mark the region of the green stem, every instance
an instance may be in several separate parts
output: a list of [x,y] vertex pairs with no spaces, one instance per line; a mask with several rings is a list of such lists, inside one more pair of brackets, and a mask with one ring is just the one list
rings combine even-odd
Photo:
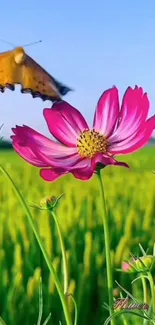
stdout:
[[[122,313],[121,317],[124,325],[128,325],[128,323],[126,319],[126,316]],[[123,299],[123,296],[121,292],[120,295],[121,299]]]
[[[103,211],[102,210],[103,222],[104,231],[105,247],[106,265],[107,275],[108,293],[109,300],[110,316],[112,316],[113,312],[113,288],[112,269],[111,259],[110,250],[110,239],[108,222],[108,218],[106,209],[106,205],[104,191],[100,170],[99,170],[97,175],[99,180],[101,196]],[[115,324],[115,320],[113,319],[111,319],[111,325],[113,325]]]
[[[145,276],[141,275],[141,278],[143,290],[143,298],[145,304],[146,302],[146,305],[148,301],[147,288]],[[143,323],[144,325],[148,324],[148,320],[144,319]]]
[[77,325],[78,315],[78,311],[76,302],[73,296],[71,294],[70,297],[72,300],[74,305],[75,311],[74,324],[75,325]]
[[53,266],[46,250],[44,247],[42,240],[37,230],[37,228],[34,221],[32,216],[29,210],[27,205],[24,200],[20,192],[12,179],[5,169],[0,165],[0,169],[12,185],[15,192],[26,214],[30,225],[34,233],[41,250],[47,265],[53,277],[54,281],[55,284],[62,303],[63,308],[66,322],[67,325],[72,325],[71,315],[70,314],[66,297],[63,292],[63,289],[60,282],[56,272]]
[[152,276],[150,272],[148,272],[147,276],[148,274],[148,279],[150,283],[151,294],[152,298],[152,305],[153,315],[155,315],[155,291],[154,282]]
[[148,304],[147,303],[148,299],[147,293],[147,289],[146,280],[144,276],[142,275],[141,274],[141,278],[143,290],[143,295],[144,303]]
[[68,266],[66,254],[65,247],[61,232],[60,226],[55,214],[54,211],[51,211],[51,213],[55,222],[57,229],[59,237],[61,248],[63,261],[63,265],[64,279],[64,294],[66,294],[68,289]]

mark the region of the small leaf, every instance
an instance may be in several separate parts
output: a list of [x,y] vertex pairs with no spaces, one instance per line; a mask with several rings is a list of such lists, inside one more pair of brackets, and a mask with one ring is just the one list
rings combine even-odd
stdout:
[[143,248],[141,244],[139,242],[139,246],[141,251],[144,257],[145,255],[146,257],[146,253]]
[[43,325],[46,325],[51,317],[51,312],[44,322]]

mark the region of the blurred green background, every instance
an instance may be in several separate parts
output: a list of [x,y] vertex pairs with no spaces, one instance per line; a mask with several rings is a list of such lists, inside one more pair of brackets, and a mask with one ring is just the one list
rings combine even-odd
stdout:
[[[69,265],[69,271],[70,281],[69,292],[73,294],[78,304],[79,316],[78,325],[102,325],[107,316],[107,312],[103,307],[103,303],[108,301],[105,262],[104,237],[102,221],[102,210],[97,177],[93,177],[90,181],[84,182],[74,179],[72,175],[64,177],[53,183],[46,183],[39,176],[39,169],[31,166],[18,157],[11,149],[0,151],[0,163],[12,177],[28,204],[34,203],[39,204],[42,198],[49,195],[59,196],[63,191],[65,195],[61,200],[56,212],[62,229]],[[41,274],[43,284],[44,318],[51,312],[52,316],[48,324],[55,325],[61,321],[65,325],[61,304],[52,279],[26,217],[16,196],[6,179],[1,172],[0,177],[0,292],[1,296],[0,303],[0,314],[4,319],[7,325],[25,325],[36,324],[38,312],[39,278]],[[133,276],[121,273],[115,270],[121,266],[121,261],[129,257],[131,251],[135,256],[140,253],[138,243],[142,244],[145,250],[149,247],[151,253],[155,237],[154,233],[155,227],[155,176],[152,172],[155,168],[155,147],[147,147],[138,153],[118,158],[130,164],[130,170],[119,167],[107,167],[102,172],[109,217],[112,262],[113,260],[114,279],[135,296],[139,302],[143,302],[142,290],[140,281],[131,286]],[[63,279],[61,254],[59,242],[55,225],[49,212],[30,208],[44,242],[60,278]],[[142,320],[137,318],[131,318],[127,317],[129,324],[141,324]],[[74,305],[70,302],[70,310],[74,313]],[[122,320],[118,317],[117,324],[122,324]],[[115,298],[120,293],[115,290],[114,294]]]

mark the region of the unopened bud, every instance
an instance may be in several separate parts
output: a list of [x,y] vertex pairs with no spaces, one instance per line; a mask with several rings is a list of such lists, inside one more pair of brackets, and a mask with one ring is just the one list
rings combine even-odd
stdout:
[[40,207],[48,207],[46,208],[54,207],[52,206],[56,203],[56,199],[57,200],[55,196],[50,196],[52,197],[48,196],[50,197],[45,197],[40,200]]
[[33,207],[43,210],[53,210],[57,204],[60,199],[64,194],[62,194],[57,198],[54,196],[49,196],[45,197],[40,200],[40,204],[39,205],[35,204],[33,204],[32,202],[31,207]]
[[122,265],[122,270],[125,272],[130,273],[145,272],[155,270],[155,256],[151,255],[146,255],[148,256],[144,256],[137,258],[133,258],[128,262],[123,262]]

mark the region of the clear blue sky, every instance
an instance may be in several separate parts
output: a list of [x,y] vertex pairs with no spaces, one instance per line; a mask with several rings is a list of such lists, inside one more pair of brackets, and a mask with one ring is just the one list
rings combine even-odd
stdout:
[[[1,2],[0,27],[0,37],[17,45],[21,45],[42,39],[42,43],[28,47],[24,50],[30,55],[50,73],[56,78],[67,85],[73,87],[75,91],[66,95],[64,99],[79,109],[87,118],[90,123],[92,120],[95,106],[99,97],[104,90],[114,85],[118,87],[122,95],[128,85],[133,86],[137,84],[143,87],[148,94],[151,101],[151,113],[155,113],[155,0],[84,0],[78,0],[74,2],[73,0],[33,0],[21,1],[17,0],[13,1]],[[42,116],[42,112],[43,108],[51,106],[49,101],[44,102],[39,99],[34,99],[29,95],[22,95],[17,86],[16,91],[12,92],[8,90],[3,94],[0,93],[0,122],[4,124],[2,135],[8,138],[11,133],[11,127],[17,124],[19,125],[26,124],[47,135],[49,134]],[[8,45],[0,42],[0,52],[12,49]]]

